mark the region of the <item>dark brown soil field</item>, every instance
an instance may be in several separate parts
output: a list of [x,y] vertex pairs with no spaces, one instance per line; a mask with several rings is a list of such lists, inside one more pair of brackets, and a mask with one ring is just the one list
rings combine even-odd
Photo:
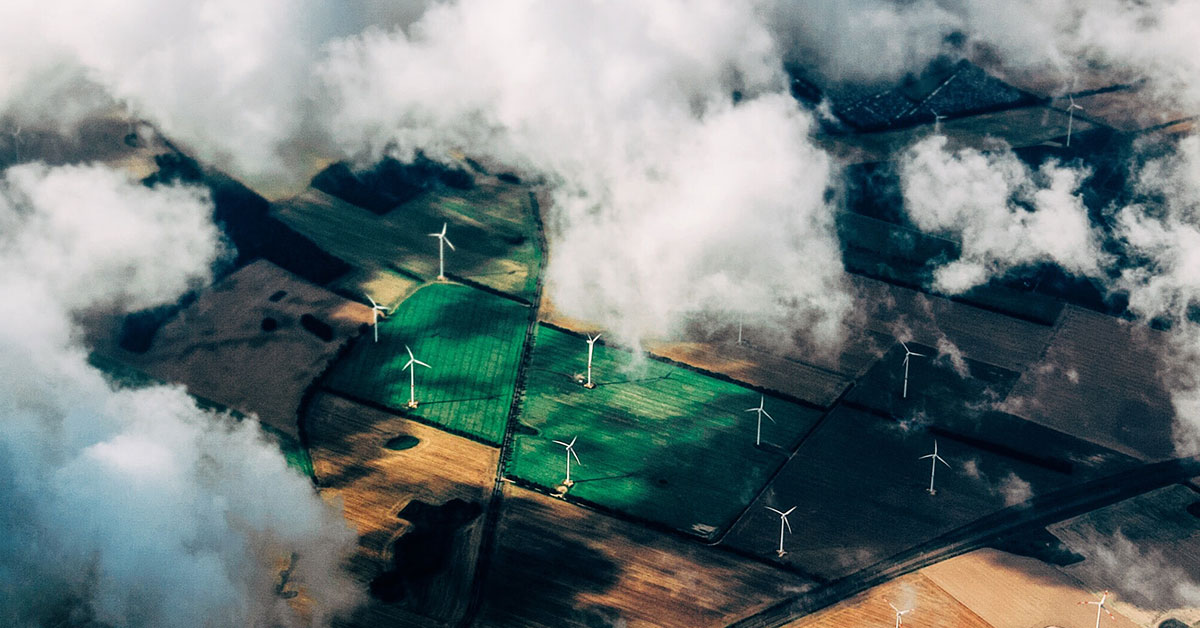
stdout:
[[[783,510],[797,506],[790,520],[794,533],[785,538],[786,561],[807,572],[831,579],[844,576],[1037,493],[1078,482],[1096,471],[1084,468],[1070,475],[943,436],[937,437],[939,453],[952,468],[939,465],[936,480],[937,495],[928,495],[930,461],[918,458],[932,452],[935,436],[915,425],[907,425],[840,405],[800,447],[772,484],[733,527],[723,542],[773,560],[778,542],[778,518],[764,508],[770,506]],[[995,429],[1002,432],[1009,427],[1001,422]]]
[[[351,567],[366,589],[372,581],[393,570],[394,557],[406,573],[389,575],[392,596],[403,590],[400,601],[388,604],[376,598],[344,626],[417,625],[423,616],[445,623],[459,617],[468,598],[482,527],[482,511],[475,516],[442,518],[439,531],[438,511],[430,509],[457,500],[482,507],[490,496],[499,455],[496,449],[322,392],[314,398],[305,422],[315,474],[323,497],[342,500],[346,519],[360,533],[359,550]],[[402,540],[415,532],[423,535],[417,548]]]
[[499,530],[499,543],[486,588],[487,599],[479,625],[500,627],[629,626],[687,627],[722,626],[762,608],[779,599],[802,591],[811,583],[783,571],[706,546],[659,533],[509,485],[506,490]]
[[1011,392],[1002,409],[1050,427],[1139,458],[1157,460],[1173,457],[1172,430],[1173,409],[1160,377],[1163,352],[1167,350],[1166,335],[1150,328],[1068,305],[1058,325],[1055,335],[1043,359],[1026,371]]
[[[361,323],[370,323],[370,309],[299,278],[269,262],[260,260],[240,269],[201,294],[198,300],[159,329],[148,352],[139,354],[112,347],[99,350],[158,379],[185,384],[191,393],[248,414],[255,413],[264,424],[297,439],[297,411],[304,391],[325,368],[346,341],[358,333]],[[334,336],[327,342],[301,325],[303,316],[310,315],[329,326]]]

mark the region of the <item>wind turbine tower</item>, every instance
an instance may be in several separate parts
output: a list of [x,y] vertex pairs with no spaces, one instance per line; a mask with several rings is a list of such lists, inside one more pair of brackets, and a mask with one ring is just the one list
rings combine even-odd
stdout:
[[903,625],[902,616],[912,611],[912,609],[907,609],[902,611],[898,609],[898,608],[885,598],[885,600],[895,613],[895,628],[899,628]]
[[1073,114],[1076,109],[1083,110],[1082,106],[1076,104],[1072,95],[1068,95],[1069,101],[1068,112],[1069,116],[1068,125],[1068,131],[1066,139],[1066,147],[1070,146],[1073,124]]
[[765,508],[779,515],[781,520],[780,529],[780,537],[779,546],[777,550],[777,555],[782,558],[786,553],[784,549],[784,531],[791,532],[790,524],[787,517],[796,509],[796,505],[786,511],[781,511],[767,505]]
[[374,332],[374,342],[378,343],[378,328],[377,326],[379,315],[386,315],[390,309],[377,303],[368,295],[366,295],[372,306],[372,325]]
[[553,442],[565,447],[566,459],[566,475],[562,486],[569,487],[575,483],[571,480],[571,460],[573,456],[577,464],[582,464],[573,448],[578,436],[576,436],[568,443],[563,441],[555,440]]
[[437,278],[440,282],[445,280],[444,271],[444,248],[448,245],[452,251],[456,249],[446,236],[447,228],[447,223],[444,222],[443,229],[439,232],[427,234],[430,236],[438,238],[439,242],[439,273]]
[[594,349],[594,344],[602,335],[598,333],[594,337],[590,335],[587,335],[588,351],[586,382],[582,385],[586,388],[592,389],[596,386],[592,381],[592,364]]
[[416,408],[418,404],[415,398],[415,365],[420,365],[430,369],[431,366],[415,358],[410,348],[406,345],[405,347],[410,357],[409,361],[401,368],[410,370],[410,399],[407,405],[410,408]]
[[1098,600],[1078,602],[1079,605],[1097,605],[1096,628],[1099,628],[1101,619],[1101,612],[1106,613],[1110,618],[1115,620],[1115,616],[1108,609],[1105,605],[1110,592],[1105,590]]
[[777,422],[764,409],[765,397],[760,396],[760,406],[753,408],[747,409],[746,412],[757,412],[756,446],[760,445],[761,441],[761,421],[764,415],[773,423]]
[[911,357],[927,357],[923,354],[912,352],[902,340],[901,344],[905,352],[905,356],[903,362],[904,371],[903,384],[902,398],[906,398],[909,376],[909,366]]
[[936,491],[934,487],[934,482],[936,471],[936,465],[939,461],[950,469],[950,466],[938,453],[937,441],[935,439],[933,453],[921,457],[918,459],[931,459],[931,478],[929,487],[927,490],[930,495],[935,495]]

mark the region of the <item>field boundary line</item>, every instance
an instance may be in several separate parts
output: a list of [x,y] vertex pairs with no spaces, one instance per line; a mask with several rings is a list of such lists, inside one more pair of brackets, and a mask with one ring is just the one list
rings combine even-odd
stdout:
[[[458,625],[465,628],[474,625],[482,609],[488,576],[497,542],[497,534],[504,497],[505,471],[511,455],[512,442],[521,411],[525,390],[526,373],[531,360],[535,341],[543,287],[544,268],[546,263],[547,243],[536,194],[530,190],[529,195],[530,206],[542,255],[538,265],[533,302],[524,304],[528,307],[529,318],[522,350],[515,376],[513,394],[503,436],[499,445],[499,454],[492,494],[484,514],[484,521],[468,601]],[[499,295],[521,303],[512,296],[496,291]]]

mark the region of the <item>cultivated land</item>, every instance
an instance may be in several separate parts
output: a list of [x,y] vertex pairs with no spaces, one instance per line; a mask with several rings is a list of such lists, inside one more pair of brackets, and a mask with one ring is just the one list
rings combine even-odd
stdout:
[[[1114,600],[1114,608],[1143,625],[1156,625],[1169,617],[1184,619],[1189,626],[1200,622],[1200,605],[1186,583],[1200,582],[1200,494],[1188,487],[1172,485],[1048,527],[1051,532],[1073,551],[1086,557],[1084,561],[1064,566],[1061,570],[1094,589],[1119,586],[1122,594]],[[1131,580],[1139,582],[1141,586],[1120,586]]]
[[630,353],[597,343],[593,369],[594,390],[584,389],[573,376],[586,368],[586,343],[583,338],[542,325],[538,333],[529,371],[519,428],[516,433],[508,474],[541,487],[554,487],[564,479],[564,449],[552,441],[579,438],[575,448],[583,463],[573,467],[570,496],[706,537],[727,526],[753,498],[820,416],[820,411],[770,398],[765,406],[779,424],[763,421],[763,447],[755,447],[755,415],[744,410],[759,405],[760,393],[677,366],[646,359],[635,360]]
[[[392,314],[378,323],[379,343],[374,342],[372,332],[365,333],[349,353],[333,369],[325,384],[328,388],[492,444],[500,443],[512,400],[517,368],[528,324],[529,310],[524,305],[458,284],[434,284],[421,288],[400,304]],[[403,368],[409,358],[405,346],[410,347],[417,358],[433,368],[416,367],[416,391],[419,407],[411,411],[406,405],[410,397],[410,374]]]
[[[191,394],[247,414],[256,414],[264,425],[295,440],[298,436],[297,411],[305,390],[323,372],[345,342],[358,333],[361,325],[370,321],[369,309],[303,280],[263,259],[236,271],[200,295],[198,300],[160,328],[147,352],[139,355],[112,345],[97,350],[163,381],[184,383]],[[305,328],[300,320],[308,314],[330,327],[333,339],[326,341]],[[269,318],[275,327],[269,332],[265,327]]]
[[[931,452],[935,436],[914,424],[907,424],[839,405],[807,439],[769,487],[735,525],[723,542],[773,560],[778,542],[778,517],[765,509],[766,505],[782,509],[799,506],[789,520],[796,533],[785,538],[786,562],[814,575],[832,579],[847,575],[1033,495],[1076,483],[1098,471],[1089,470],[1068,474],[965,443],[945,435],[938,437],[939,453],[951,466],[939,466],[936,481],[937,495],[928,495],[930,461],[918,458]],[[996,432],[1005,432],[1009,424],[995,424]]]
[[1143,459],[1156,460],[1174,457],[1174,447],[1171,440],[1173,411],[1162,381],[1162,357],[1167,349],[1165,333],[1073,306],[1067,306],[1044,358],[1024,372],[1004,405],[1004,409],[1055,429]]
[[509,485],[505,490],[499,529],[499,544],[487,583],[487,600],[479,625],[544,627],[625,625],[692,628],[725,625],[780,598],[803,590],[813,583],[778,569],[578,507],[559,500]]
[[912,573],[869,590],[816,613],[787,624],[787,628],[843,628],[869,626],[885,627],[894,625],[895,614],[889,603],[901,610],[912,610],[903,617],[905,624],[930,628],[994,628],[928,578],[920,573]]
[[[541,255],[533,196],[530,187],[504,183],[479,182],[471,190],[442,190],[425,193],[381,216],[313,188],[296,197],[273,205],[272,214],[335,256],[364,271],[432,280],[438,274],[438,241],[426,234],[441,231],[443,222],[448,223],[447,236],[457,249],[446,249],[446,273],[528,300],[534,296]],[[383,283],[391,292],[402,291],[399,278]],[[352,282],[365,280],[384,281],[378,275],[348,279]],[[353,290],[356,286],[347,284],[343,287]]]
[[[393,568],[394,543],[413,531],[414,523],[403,518],[402,512],[416,502],[437,506],[456,499],[485,508],[492,489],[499,454],[496,449],[323,392],[314,398],[304,419],[317,480],[323,497],[342,500],[345,518],[359,534],[359,545],[350,567],[364,586]],[[429,624],[415,613],[442,622],[454,621],[464,610],[475,566],[483,519],[482,513],[457,528],[443,524],[444,536],[427,542],[433,549],[426,554],[400,556],[396,562],[417,572],[404,575],[402,600],[391,604],[374,599],[344,625],[364,627]],[[389,449],[405,436],[418,441],[408,449]]]
[[[1043,562],[985,548],[925,568],[920,572],[994,628],[1025,628],[1049,626],[1060,626],[1066,628],[1082,628],[1095,626],[1096,607],[1078,604],[1083,601],[1096,600],[1095,592]],[[1133,628],[1137,625],[1114,608],[1115,620],[1104,617],[1104,628]]]

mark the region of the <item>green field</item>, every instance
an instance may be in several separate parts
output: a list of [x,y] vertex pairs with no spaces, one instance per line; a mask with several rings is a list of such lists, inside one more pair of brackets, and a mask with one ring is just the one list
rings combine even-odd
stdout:
[[[529,308],[512,301],[457,284],[433,284],[419,289],[399,306],[393,314],[379,323],[379,343],[368,332],[333,369],[325,386],[337,392],[386,407],[455,432],[495,444],[501,442],[514,388],[517,368],[528,323]],[[410,346],[416,357],[433,368],[416,367],[416,395],[420,405],[414,410],[408,410],[410,374],[403,367],[409,358],[404,346]]]
[[[436,277],[438,270],[438,241],[426,234],[441,230],[443,222],[448,223],[447,236],[457,249],[446,249],[446,273],[453,277],[460,277],[527,300],[534,297],[541,256],[535,213],[528,186],[482,183],[469,190],[442,190],[426,193],[381,216],[314,189],[294,198],[274,204],[271,212],[282,221],[313,240],[318,246],[355,267],[378,276],[394,275],[398,279],[430,280]],[[351,291],[370,292],[370,286],[340,286]]]
[[554,487],[564,479],[564,448],[552,441],[578,439],[575,448],[583,464],[572,467],[571,496],[705,537],[728,525],[753,500],[775,470],[819,417],[820,411],[769,398],[765,408],[779,423],[763,420],[763,447],[755,447],[755,415],[743,410],[759,405],[759,392],[677,366],[651,360],[638,360],[626,351],[597,344],[593,365],[595,389],[589,390],[576,383],[574,374],[585,371],[587,346],[583,338],[542,325],[538,333],[528,374],[520,427],[517,431],[507,474],[544,487]]

